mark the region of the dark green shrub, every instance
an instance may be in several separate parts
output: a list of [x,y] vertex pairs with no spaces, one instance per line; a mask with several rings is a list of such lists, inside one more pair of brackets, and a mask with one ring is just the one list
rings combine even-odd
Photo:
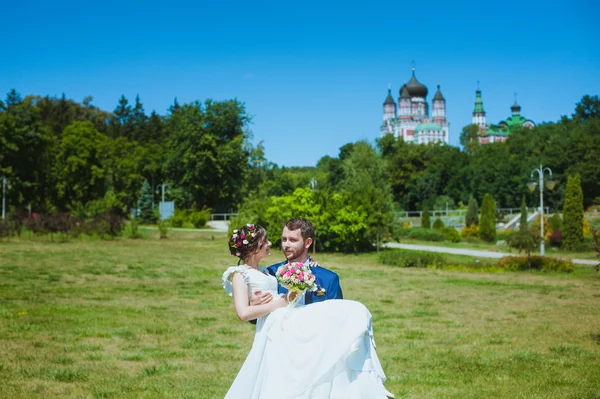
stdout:
[[525,256],[509,256],[501,258],[498,262],[498,266],[506,270],[512,271],[527,270],[534,269],[532,270],[549,271],[572,272],[574,267],[572,261],[568,259],[563,259],[533,255],[529,257]]
[[170,224],[169,220],[160,220],[160,217],[157,221],[157,226],[159,230],[160,239],[164,239],[168,238],[168,233],[170,225]]
[[423,208],[421,218],[421,227],[424,228],[429,229],[431,226],[429,211],[428,206],[425,205]]
[[472,197],[469,201],[468,208],[465,218],[465,226],[477,225],[479,224],[479,220],[478,213],[479,213],[477,201],[473,198]]
[[493,198],[490,194],[485,194],[482,203],[480,219],[479,226],[479,237],[483,240],[488,242],[492,242],[495,240],[496,232],[496,206],[495,202]]
[[445,226],[442,220],[439,217],[435,219],[433,226],[434,229],[442,230]]
[[188,220],[188,216],[186,211],[180,211],[176,210],[174,215],[173,216],[170,220],[171,224],[172,227],[179,228],[183,227],[183,226]]
[[562,230],[562,219],[559,213],[554,213],[553,216],[548,219],[548,225],[551,230],[551,231],[555,232],[561,230]]
[[563,209],[563,244],[566,249],[571,250],[577,250],[583,242],[583,195],[581,185],[581,181],[579,173],[572,177],[568,177]]
[[192,212],[189,216],[189,220],[193,225],[196,228],[200,228],[206,225],[206,224],[210,219],[211,213],[209,209],[202,209],[204,210]]
[[386,265],[401,267],[429,267],[427,266],[441,267],[446,263],[443,255],[435,253],[416,251],[398,250],[395,249],[391,250],[386,250],[379,253],[379,262]]
[[[594,242],[594,249],[596,254],[596,258],[600,260],[600,230],[593,228],[591,230]],[[600,271],[600,263],[597,263],[594,267],[594,268],[597,272]]]
[[130,219],[129,226],[129,238],[133,239],[137,239],[142,237],[142,236],[139,231],[139,220],[137,217],[133,217]]
[[438,242],[443,241],[447,238],[441,231],[433,229],[423,228],[409,228],[408,231],[407,237],[418,240]]
[[442,232],[445,236],[448,241],[456,243],[461,241],[461,238],[459,232],[454,228],[449,228],[444,228],[441,230]]

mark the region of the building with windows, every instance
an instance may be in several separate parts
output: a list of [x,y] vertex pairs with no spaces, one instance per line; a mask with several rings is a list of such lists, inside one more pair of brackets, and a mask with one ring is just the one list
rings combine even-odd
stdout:
[[391,88],[388,88],[388,94],[383,104],[383,122],[380,128],[381,135],[392,134],[396,137],[402,137],[404,141],[421,144],[434,143],[438,142],[447,144],[449,140],[449,124],[446,118],[446,101],[440,90],[440,85],[437,86],[437,90],[432,100],[432,106],[431,119],[429,115],[429,105],[427,101],[428,90],[426,86],[420,83],[415,76],[415,70],[413,66],[411,79],[400,88],[398,102],[394,101],[391,92]]
[[472,119],[472,124],[478,125],[480,130],[479,141],[481,144],[485,144],[497,142],[505,142],[509,134],[517,127],[526,127],[530,128],[535,126],[534,122],[524,117],[520,113],[522,107],[515,102],[511,107],[511,116],[497,124],[486,124],[486,116],[481,95],[481,91],[478,87],[476,91],[476,96],[474,109]]

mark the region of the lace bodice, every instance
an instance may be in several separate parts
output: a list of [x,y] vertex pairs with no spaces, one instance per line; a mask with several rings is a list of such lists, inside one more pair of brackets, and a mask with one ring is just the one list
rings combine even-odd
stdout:
[[232,280],[234,272],[239,272],[244,277],[244,281],[249,287],[249,298],[255,290],[260,290],[264,292],[270,291],[273,295],[277,295],[277,282],[276,278],[268,274],[264,268],[258,270],[246,265],[242,265],[238,266],[233,266],[228,268],[224,273],[222,278],[223,282],[223,287],[227,294],[233,296]]

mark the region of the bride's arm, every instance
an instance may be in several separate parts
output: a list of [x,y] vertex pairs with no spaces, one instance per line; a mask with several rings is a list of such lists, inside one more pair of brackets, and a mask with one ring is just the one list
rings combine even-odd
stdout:
[[232,280],[234,303],[238,318],[242,321],[250,321],[266,315],[281,307],[286,306],[286,302],[283,298],[279,297],[274,298],[271,302],[265,304],[250,306],[248,298],[248,286],[244,281],[243,276],[239,273],[235,273]]

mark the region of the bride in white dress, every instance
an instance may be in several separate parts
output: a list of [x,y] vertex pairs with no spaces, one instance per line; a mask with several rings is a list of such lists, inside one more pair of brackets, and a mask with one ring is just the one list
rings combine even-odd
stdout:
[[[257,319],[255,338],[250,352],[226,396],[232,399],[383,399],[394,397],[384,388],[385,376],[375,350],[370,313],[362,303],[349,300],[330,300],[305,306],[287,307],[287,300],[277,294],[277,279],[258,268],[259,261],[269,255],[271,244],[267,239],[265,230],[257,225],[247,225],[235,231],[229,242],[231,254],[240,258],[240,264],[228,268],[223,275],[223,286],[226,292],[234,298],[235,310],[240,320],[247,321]],[[257,290],[272,292],[273,298],[271,302],[253,306],[249,304],[251,294]]]

